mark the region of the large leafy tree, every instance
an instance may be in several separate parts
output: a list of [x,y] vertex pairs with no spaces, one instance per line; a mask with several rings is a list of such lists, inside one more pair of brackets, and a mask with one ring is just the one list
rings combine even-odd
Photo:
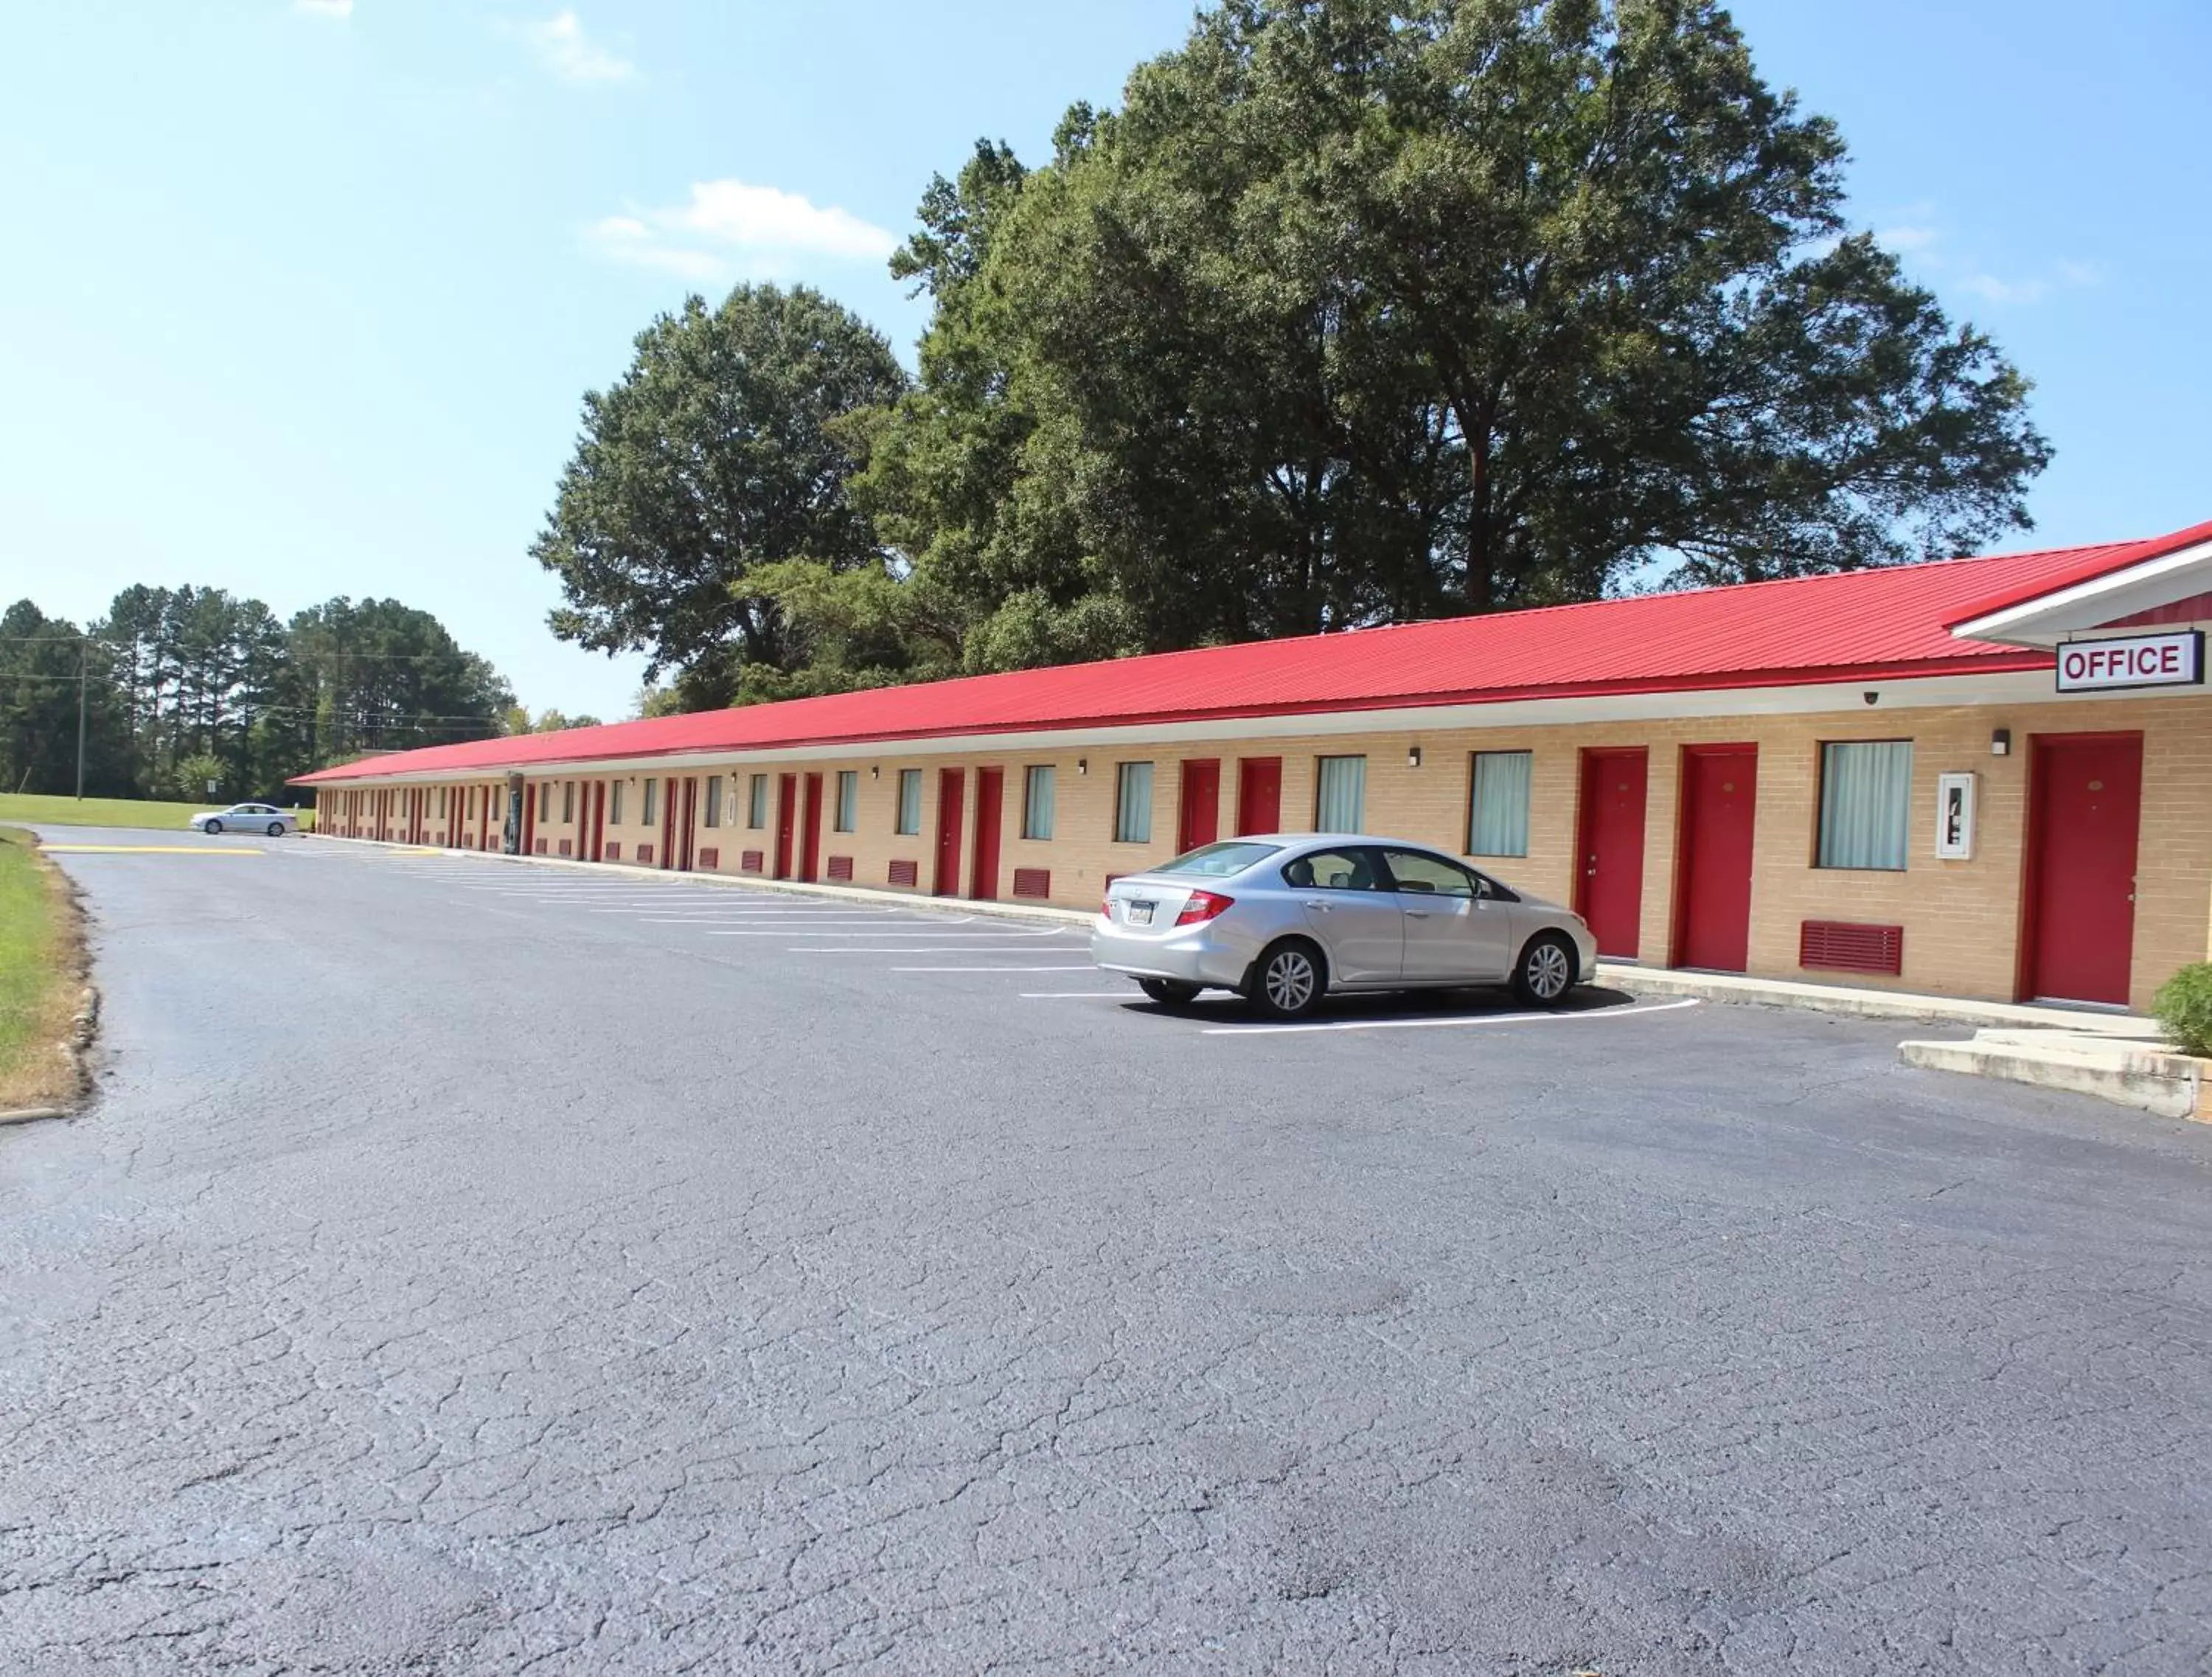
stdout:
[[1727,14],[1697,0],[1227,0],[1200,17],[1186,46],[1138,70],[1118,113],[1075,112],[1055,163],[1030,179],[981,276],[1009,311],[1082,458],[1068,474],[1083,544],[1156,645],[1596,596],[1665,561],[1687,580],[1741,580],[1953,552],[2027,524],[2021,491],[2049,453],[2025,415],[2026,382],[1982,334],[1957,325],[1869,238],[1846,230],[1838,134],[1763,83]]
[[894,402],[907,381],[885,339],[850,312],[808,288],[740,286],[715,308],[695,295],[678,313],[661,316],[636,338],[634,364],[617,384],[585,397],[583,432],[532,556],[559,579],[566,604],[550,616],[556,634],[592,648],[647,652],[651,681],[672,670],[688,708],[730,702],[747,666],[778,669],[793,658],[783,611],[756,580],[762,568],[785,561],[813,560],[836,574],[880,560],[872,526],[846,494],[854,453],[836,422],[844,415]]

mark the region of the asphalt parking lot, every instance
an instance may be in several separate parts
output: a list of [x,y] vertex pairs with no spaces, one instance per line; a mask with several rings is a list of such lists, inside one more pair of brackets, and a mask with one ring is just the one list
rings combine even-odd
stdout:
[[2087,1101],[1899,1067],[1895,1024],[1594,993],[1556,1016],[1469,995],[1337,1006],[1308,1029],[1261,1028],[1229,1002],[1168,1012],[1089,969],[1078,929],[348,843],[52,831],[85,891],[106,1001],[100,1098],[82,1118],[0,1134],[0,1669],[27,1672],[1565,1673],[2201,1673],[2212,1666],[2212,1133]]

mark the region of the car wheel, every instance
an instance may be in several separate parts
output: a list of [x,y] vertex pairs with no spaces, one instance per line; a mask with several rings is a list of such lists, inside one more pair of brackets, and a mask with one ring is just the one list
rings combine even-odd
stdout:
[[203,830],[209,835],[219,835],[224,830],[222,822],[218,820],[210,820],[204,824]]
[[267,831],[270,836],[282,836],[285,829],[283,822],[272,822],[268,825]]
[[1200,992],[1199,986],[1183,981],[1158,978],[1146,977],[1138,980],[1139,987],[1145,995],[1155,1002],[1171,1006],[1185,1006],[1196,1000]]
[[1555,933],[1544,933],[1532,939],[1523,951],[1516,969],[1513,983],[1516,993],[1523,1002],[1535,1006],[1554,1006],[1563,1000],[1576,981],[1576,955],[1567,939]]
[[1311,1013],[1319,1005],[1326,988],[1325,963],[1319,950],[1302,939],[1287,939],[1268,947],[1254,964],[1247,992],[1248,1000],[1264,1016],[1278,1018],[1297,1018]]

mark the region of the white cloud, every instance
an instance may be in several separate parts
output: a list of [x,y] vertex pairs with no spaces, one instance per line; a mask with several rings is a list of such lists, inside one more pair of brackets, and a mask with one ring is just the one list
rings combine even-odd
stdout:
[[576,11],[564,9],[548,20],[527,26],[525,33],[544,67],[560,79],[582,84],[627,81],[637,75],[635,66],[587,38]]
[[2092,264],[2062,259],[2047,264],[2042,271],[2021,276],[1999,275],[1953,252],[1932,204],[1921,204],[1902,211],[1897,223],[1875,229],[1875,241],[1888,250],[1909,258],[1937,277],[1937,284],[1999,306],[2026,306],[2041,302],[2057,292],[2097,285],[2104,280],[2102,271]]
[[818,207],[801,195],[730,178],[694,184],[686,204],[665,209],[637,210],[604,218],[589,230],[589,240],[604,256],[702,281],[739,275],[764,279],[788,272],[800,258],[880,262],[897,246],[897,236],[836,207]]
[[353,0],[294,0],[293,9],[298,14],[343,20],[349,18],[353,10]]

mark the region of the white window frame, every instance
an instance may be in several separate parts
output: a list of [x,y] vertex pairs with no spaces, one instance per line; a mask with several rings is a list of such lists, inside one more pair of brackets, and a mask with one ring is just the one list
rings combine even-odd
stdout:
[[842,833],[855,832],[857,824],[858,780],[857,769],[837,770],[836,801],[832,830]]
[[924,789],[923,771],[918,769],[899,769],[898,797],[895,812],[895,835],[918,835],[921,830]]

